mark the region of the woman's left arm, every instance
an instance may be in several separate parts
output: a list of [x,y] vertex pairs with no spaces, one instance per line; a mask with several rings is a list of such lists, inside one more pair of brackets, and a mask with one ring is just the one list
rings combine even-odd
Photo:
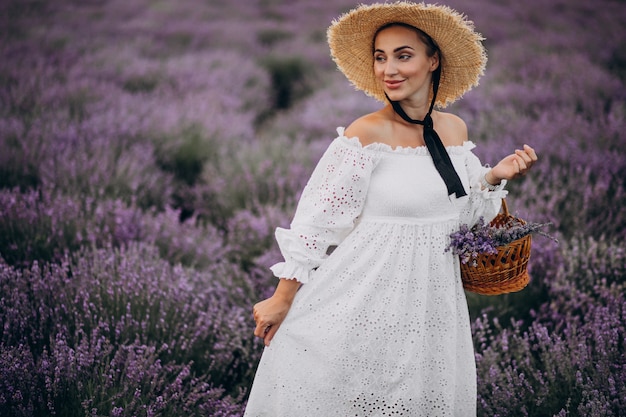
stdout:
[[[470,191],[469,202],[460,213],[460,222],[472,226],[477,223],[482,216],[485,222],[489,222],[497,215],[500,210],[502,200],[507,194],[505,188],[508,181],[525,174],[537,160],[536,152],[529,145],[524,145],[523,149],[519,149],[504,158],[493,168],[483,165],[477,156],[472,152],[468,152],[465,162],[469,179]],[[471,150],[473,145],[466,147]]]

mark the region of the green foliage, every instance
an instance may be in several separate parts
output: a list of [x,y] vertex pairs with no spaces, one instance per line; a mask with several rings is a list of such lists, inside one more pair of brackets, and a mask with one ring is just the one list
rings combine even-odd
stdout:
[[155,90],[158,85],[160,81],[160,75],[151,73],[149,74],[141,75],[137,75],[131,76],[126,79],[122,85],[123,89],[131,93],[149,93]]
[[45,0],[6,0],[0,8],[4,14],[3,19],[3,24],[0,30],[0,37],[17,38],[25,37],[28,33],[20,23],[24,19],[32,16],[36,16],[50,11]]
[[257,38],[260,44],[271,47],[280,42],[288,39],[294,35],[290,32],[285,30],[274,28],[258,31]]
[[192,33],[187,32],[183,31],[176,31],[168,34],[165,38],[165,43],[168,50],[172,50],[172,52],[176,53],[184,49],[189,47],[194,38]]
[[21,133],[13,132],[6,132],[0,139],[0,189],[10,189],[16,187],[23,191],[37,187],[41,182],[39,171],[36,163],[38,157],[31,154],[38,154],[38,149],[33,149],[25,144],[20,138]]
[[620,43],[614,51],[612,55],[608,64],[609,70],[618,76],[621,80],[626,82],[626,45]]
[[183,127],[176,133],[160,137],[156,140],[157,148],[157,161],[160,167],[165,170],[174,174],[176,179],[188,185],[194,185],[197,181],[204,168],[205,164],[217,162],[219,152],[219,144],[215,138],[208,136],[202,127],[197,124],[192,124]]
[[86,88],[80,88],[69,92],[66,97],[65,102],[67,108],[69,119],[78,122],[84,121],[89,116],[88,107],[89,103],[95,101],[95,97],[93,97],[93,93]]
[[310,77],[313,75],[311,71],[311,65],[302,56],[289,56],[285,57],[276,55],[268,57],[262,60],[261,63],[270,74],[272,84],[273,100],[273,108],[277,110],[287,109],[292,106],[295,102],[311,92],[312,87]]

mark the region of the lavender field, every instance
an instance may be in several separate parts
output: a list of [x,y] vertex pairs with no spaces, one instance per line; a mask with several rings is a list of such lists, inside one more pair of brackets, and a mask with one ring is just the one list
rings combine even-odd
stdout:
[[[357,4],[347,0],[3,0],[0,9],[0,416],[240,416],[263,344],[253,338],[252,304],[272,292],[276,281],[267,267],[281,259],[272,230],[289,225],[299,194],[321,153],[335,136],[335,128],[381,106],[349,86],[330,60],[324,34],[332,19]],[[468,14],[484,37],[490,60],[480,85],[449,109],[465,119],[481,160],[490,164],[527,142],[541,155],[533,173],[510,185],[508,203],[514,214],[532,221],[553,223],[548,230],[560,243],[535,237],[531,261],[531,284],[522,292],[494,298],[468,294],[478,369],[479,416],[626,416],[626,4],[620,0],[450,0],[445,3]]]

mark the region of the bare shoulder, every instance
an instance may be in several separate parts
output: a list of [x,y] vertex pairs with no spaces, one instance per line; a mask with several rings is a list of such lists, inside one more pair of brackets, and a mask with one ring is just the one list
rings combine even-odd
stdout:
[[463,119],[456,115],[450,113],[436,112],[437,118],[435,122],[435,128],[446,146],[456,146],[463,145],[464,142],[468,140],[468,135],[467,126]]
[[389,122],[382,112],[378,111],[363,116],[357,119],[347,127],[344,134],[348,137],[357,137],[362,145],[362,146],[366,146],[372,143],[381,141],[381,139],[389,136],[390,124]]

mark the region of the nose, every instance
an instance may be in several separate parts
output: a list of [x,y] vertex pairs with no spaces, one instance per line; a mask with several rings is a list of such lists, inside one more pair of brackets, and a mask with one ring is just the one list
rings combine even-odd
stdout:
[[384,73],[387,76],[392,76],[396,74],[397,72],[397,68],[393,60],[388,60],[385,62]]

